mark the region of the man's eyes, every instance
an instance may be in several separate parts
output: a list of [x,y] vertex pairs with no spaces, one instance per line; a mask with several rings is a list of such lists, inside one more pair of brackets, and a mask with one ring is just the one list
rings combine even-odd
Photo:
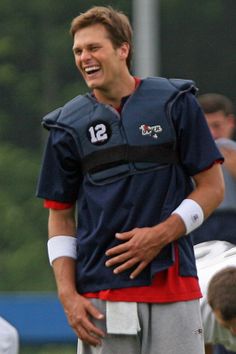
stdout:
[[93,46],[89,49],[92,51],[95,51],[99,49],[101,47],[97,46]]
[[82,51],[83,50],[78,49],[74,49],[74,54],[79,55],[81,55]]

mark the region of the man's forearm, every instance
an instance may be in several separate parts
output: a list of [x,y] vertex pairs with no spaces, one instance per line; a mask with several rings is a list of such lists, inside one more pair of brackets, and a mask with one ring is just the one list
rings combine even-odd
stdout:
[[59,210],[49,209],[48,230],[49,238],[55,236],[60,235],[75,236],[76,234],[76,230],[75,213],[74,208],[69,208],[71,209]]
[[215,164],[209,169],[198,174],[194,176],[194,180],[196,184],[196,188],[194,190],[187,198],[193,199],[200,205],[203,210],[205,219],[216,209],[223,199],[224,195],[224,180],[220,164]]
[[66,302],[68,301],[70,297],[72,297],[77,294],[76,286],[75,265],[75,260],[71,258],[67,257],[60,257],[53,262],[53,269],[57,286],[58,294],[59,298],[62,303],[62,304],[66,306]]
[[[59,297],[63,305],[69,297],[74,295],[78,292],[76,291],[75,274],[75,259],[69,256],[60,255],[60,257],[56,258],[52,263],[53,269],[55,276],[58,292]],[[74,208],[69,208],[71,209],[59,210],[50,209],[49,213],[48,228],[49,238],[58,238],[59,242],[60,240],[59,236],[70,236],[71,241],[71,236],[75,238],[76,232],[76,226],[74,212]]]

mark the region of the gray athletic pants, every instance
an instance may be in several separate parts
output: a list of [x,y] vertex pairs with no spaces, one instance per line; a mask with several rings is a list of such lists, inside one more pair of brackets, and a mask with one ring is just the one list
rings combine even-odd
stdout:
[[[204,354],[204,339],[200,311],[199,300],[192,301],[161,304],[154,304],[138,303],[138,314],[141,330],[137,335],[121,335],[107,334],[102,341],[102,346],[93,347],[78,341],[78,349],[77,354]],[[96,299],[92,299],[94,304],[102,313],[106,314],[106,302]],[[97,326],[102,328],[106,332],[106,326],[105,321],[93,321]]]

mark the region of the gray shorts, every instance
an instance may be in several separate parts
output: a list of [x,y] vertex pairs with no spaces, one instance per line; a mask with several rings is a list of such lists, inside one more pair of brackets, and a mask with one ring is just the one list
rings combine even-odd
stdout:
[[[154,304],[138,303],[138,316],[141,329],[137,335],[127,335],[107,334],[103,340],[101,346],[93,347],[78,341],[78,349],[77,354],[204,354],[204,339],[200,311],[199,300],[162,304]],[[106,302],[94,298],[92,301],[96,307],[100,309],[101,312],[106,313]],[[106,326],[105,321],[94,321],[97,326],[102,328],[106,333]]]

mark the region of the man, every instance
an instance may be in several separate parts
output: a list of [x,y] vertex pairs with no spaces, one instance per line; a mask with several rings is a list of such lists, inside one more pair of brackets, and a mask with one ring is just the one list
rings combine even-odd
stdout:
[[229,350],[236,351],[236,248],[233,244],[223,241],[208,241],[194,246],[195,254],[200,284],[203,296],[200,301],[204,330],[204,338],[206,346],[206,354],[213,354],[213,344],[219,344],[223,345]]
[[19,350],[19,338],[17,330],[8,322],[4,319],[5,318],[0,317],[0,353],[3,354],[18,354]]
[[235,129],[235,119],[233,105],[231,101],[226,97],[224,95],[212,93],[208,93],[203,95],[199,96],[198,100],[204,112],[208,125],[217,145],[225,159],[223,167],[223,172],[225,183],[225,195],[224,199],[220,205],[216,210],[204,224],[194,232],[194,242],[197,243],[215,239],[216,240],[223,240],[236,244],[236,142],[232,140]]
[[[132,50],[132,32],[127,16],[109,7],[95,7],[72,20],[73,51],[76,64],[91,92],[86,95],[77,97],[63,107],[44,117],[43,123],[50,131],[39,181],[37,195],[45,200],[45,205],[49,210],[49,237],[48,246],[49,258],[54,270],[59,296],[70,324],[79,337],[78,350],[79,354],[142,353],[200,354],[204,352],[199,300],[201,294],[198,283],[194,255],[190,233],[204,221],[223,199],[224,187],[220,164],[222,157],[214,143],[201,110],[194,97],[195,87],[192,81],[172,80],[161,78],[137,79],[130,74]],[[196,182],[194,190],[192,179]],[[77,218],[75,222],[75,203]]]

